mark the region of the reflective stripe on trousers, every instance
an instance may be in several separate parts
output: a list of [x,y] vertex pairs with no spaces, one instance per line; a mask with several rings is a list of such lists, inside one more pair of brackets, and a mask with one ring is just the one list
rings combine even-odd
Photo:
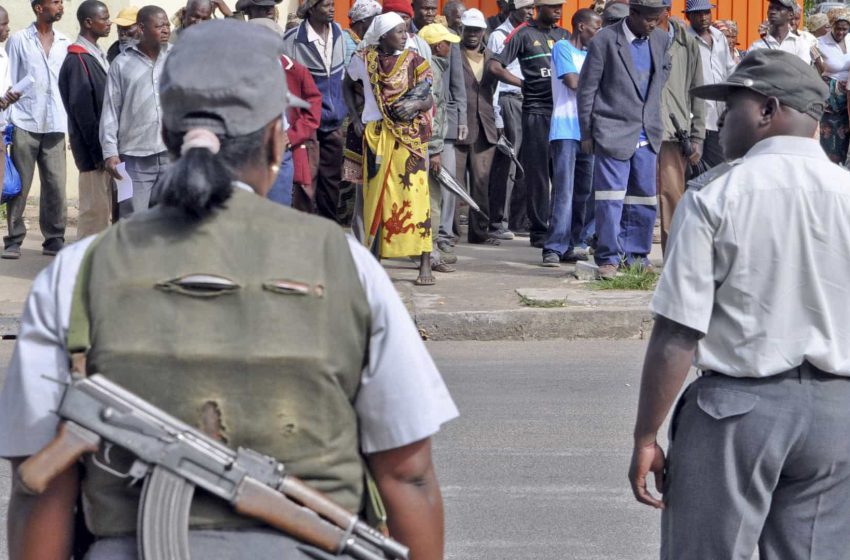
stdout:
[[656,181],[656,155],[649,146],[641,146],[629,160],[619,160],[600,153],[596,154],[593,177],[596,205],[595,209],[598,243],[595,258],[597,265],[618,264],[623,259],[628,263],[648,256],[652,245],[652,234],[657,212]]

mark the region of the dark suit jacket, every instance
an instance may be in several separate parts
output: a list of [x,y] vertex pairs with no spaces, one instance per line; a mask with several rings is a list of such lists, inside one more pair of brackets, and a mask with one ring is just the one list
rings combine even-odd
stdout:
[[458,145],[473,145],[480,134],[483,134],[489,143],[494,144],[498,141],[498,132],[496,127],[493,103],[493,98],[498,81],[493,74],[487,71],[487,67],[494,54],[488,49],[484,50],[484,70],[481,82],[477,80],[465,54],[461,52],[462,63],[467,102],[467,117],[469,132],[467,139],[463,142],[457,141]]
[[582,139],[594,139],[598,152],[622,160],[630,159],[636,150],[642,127],[646,130],[651,147],[657,153],[661,146],[663,135],[663,122],[661,116],[661,95],[669,73],[670,63],[667,53],[668,35],[658,28],[650,35],[649,40],[653,67],[646,99],[642,99],[637,82],[637,76],[629,44],[621,23],[600,30],[590,43],[587,56],[580,74],[578,94],[578,108]]

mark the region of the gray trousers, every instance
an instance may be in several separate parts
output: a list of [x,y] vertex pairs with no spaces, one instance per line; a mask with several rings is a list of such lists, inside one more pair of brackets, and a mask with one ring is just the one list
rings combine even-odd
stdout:
[[[437,241],[451,241],[454,237],[454,219],[457,201],[457,197],[449,191],[441,186],[441,204],[439,225],[437,236]],[[447,170],[454,175],[456,168],[456,156],[454,140],[446,140],[441,155],[441,167]],[[462,181],[457,181],[462,185]],[[436,223],[432,218],[432,223]]]
[[126,163],[126,169],[133,183],[133,194],[132,199],[119,202],[119,217],[125,217],[135,212],[146,210],[150,207],[151,195],[155,184],[166,170],[169,160],[167,152],[140,157],[134,156],[121,156],[121,160]]
[[437,244],[439,233],[433,229],[436,224],[438,230],[442,215],[441,210],[443,196],[442,194],[444,190],[429,171],[428,177],[429,183],[429,192],[431,213],[430,217],[432,226],[432,243],[431,262],[432,266],[439,264],[442,259]]
[[737,379],[720,375],[703,376],[689,386],[677,404],[671,422],[664,511],[662,515],[661,559],[749,560],[757,546],[761,560],[846,560],[850,544],[850,379],[819,372],[807,365],[766,379]]
[[[256,560],[316,560],[351,559],[348,555],[334,555],[326,553],[314,547],[303,544],[279,532],[270,530],[257,529],[236,531],[190,531],[190,549],[192,558],[210,560],[229,560],[241,558]],[[136,541],[134,537],[99,539],[88,551],[84,560],[137,560]]]
[[39,225],[44,238],[43,247],[58,250],[64,243],[66,220],[66,151],[65,135],[61,133],[32,133],[16,127],[14,130],[11,151],[11,158],[20,175],[22,186],[21,194],[7,203],[7,217],[8,233],[4,238],[4,248],[20,247],[26,235],[26,228],[23,216],[36,165],[38,166],[40,181]]
[[[497,150],[494,159],[489,186],[490,228],[494,231],[504,228],[515,230],[527,229],[525,225],[526,220],[524,200],[520,200],[522,194],[518,191],[514,194],[514,179],[516,175],[516,166],[510,158]],[[514,147],[514,150],[518,157],[522,143],[522,105],[523,99],[520,94],[513,94],[499,95],[500,113],[504,123],[504,135]],[[514,207],[511,202],[514,197],[518,199]]]

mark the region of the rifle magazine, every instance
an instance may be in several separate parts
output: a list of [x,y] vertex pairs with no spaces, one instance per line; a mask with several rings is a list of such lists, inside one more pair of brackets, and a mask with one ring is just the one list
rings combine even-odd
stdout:
[[195,486],[184,478],[157,465],[145,480],[139,510],[137,534],[138,551],[140,560],[190,560],[189,537],[189,515]]

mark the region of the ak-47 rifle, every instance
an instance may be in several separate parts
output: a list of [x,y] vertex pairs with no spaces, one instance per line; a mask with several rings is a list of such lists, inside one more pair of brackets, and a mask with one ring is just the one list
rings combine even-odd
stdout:
[[44,449],[20,465],[19,476],[24,489],[34,493],[43,493],[53,478],[77,461],[83,454],[96,452],[102,443],[122,447],[138,457],[128,474],[136,480],[144,479],[137,531],[140,555],[146,560],[186,560],[190,558],[188,539],[189,512],[195,485],[232,504],[239,514],[258,519],[301,541],[333,554],[347,554],[358,560],[407,560],[408,548],[377,531],[346,510],[294,477],[286,475],[284,465],[273,458],[245,448],[234,451],[155,407],[100,375],[84,377],[75,374],[66,389],[58,413],[64,420],[57,437]]
[[682,128],[675,114],[671,112],[669,116],[674,127],[676,137],[680,145],[682,153],[687,160],[693,155],[694,151],[688,131]]
[[[674,127],[675,131],[675,135],[679,143],[683,155],[687,161],[692,157],[694,150],[688,131],[682,128],[675,114],[671,112],[669,116]],[[688,171],[691,178],[696,177],[705,172],[707,168],[704,162],[701,161],[695,165],[688,162]]]

